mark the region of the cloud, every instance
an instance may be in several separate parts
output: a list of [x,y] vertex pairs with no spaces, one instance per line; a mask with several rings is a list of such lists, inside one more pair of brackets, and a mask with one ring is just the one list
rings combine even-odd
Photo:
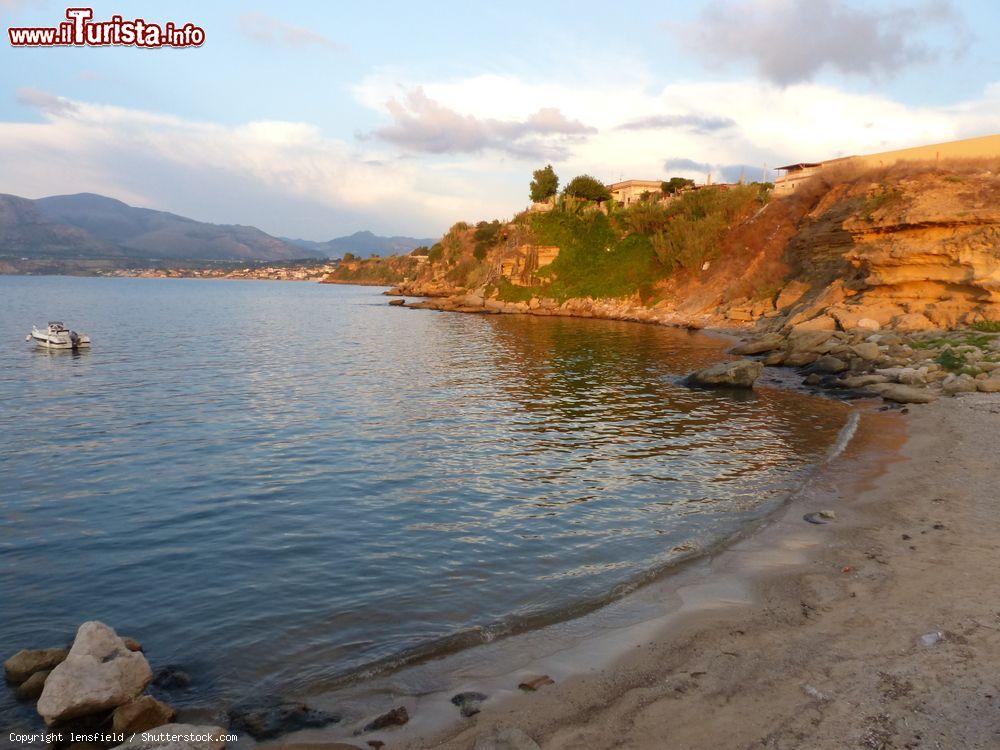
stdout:
[[[715,180],[736,180],[742,168],[748,179],[758,179],[762,167],[893,149],[1000,132],[1000,83],[986,87],[981,94],[947,105],[910,106],[876,93],[857,93],[817,82],[785,86],[755,79],[682,82],[654,88],[644,78],[566,84],[492,75],[416,81],[376,72],[352,89],[358,104],[374,118],[383,117],[391,137],[333,138],[315,123],[273,120],[221,124],[72,99],[30,89],[20,98],[41,113],[41,122],[0,122],[0,191],[29,196],[91,191],[213,222],[253,224],[275,234],[321,239],[369,228],[384,234],[434,235],[456,221],[510,216],[527,206],[530,172],[546,161],[525,162],[521,155],[534,149],[561,153],[552,161],[564,185],[575,175],[589,173],[608,182],[631,178],[662,179],[678,174],[701,181],[709,170]],[[713,132],[685,127],[662,129],[622,129],[621,124],[641,121],[654,113],[734,121],[730,127]],[[400,104],[405,128],[389,113],[386,102],[420,89],[415,112],[405,96]]]
[[716,132],[737,125],[731,118],[719,116],[709,117],[690,114],[684,115],[655,115],[643,117],[618,125],[619,130],[665,130],[677,128],[685,128],[697,133],[704,134]]
[[56,96],[48,92],[29,87],[24,87],[18,90],[16,98],[19,103],[36,109],[46,114],[67,116],[77,111],[76,105],[68,99]]
[[453,223],[456,217],[488,214],[489,207],[479,195],[458,184],[454,175],[415,163],[388,159],[376,149],[359,153],[352,143],[326,136],[311,123],[265,120],[233,125],[191,120],[159,113],[67,99],[28,88],[18,97],[40,110],[46,119],[41,123],[0,122],[0,191],[33,197],[72,192],[99,192],[142,206],[169,210],[201,220],[255,225],[273,233],[324,239],[358,229],[372,228],[397,234],[432,233]]
[[663,167],[665,171],[681,171],[705,173],[711,170],[711,165],[705,162],[700,162],[687,158],[669,158],[664,161]]
[[702,10],[697,22],[670,26],[688,49],[700,58],[720,67],[747,60],[755,66],[760,76],[781,86],[809,80],[827,68],[846,74],[873,77],[891,76],[912,65],[934,61],[942,50],[921,38],[923,29],[933,28],[938,38],[956,38],[956,50],[968,35],[963,21],[949,0],[933,0],[899,7],[855,6],[843,0],[714,0]]
[[750,181],[760,179],[763,174],[763,165],[735,164],[714,164],[706,162],[700,162],[687,158],[666,158],[662,168],[672,175],[681,172],[691,174],[701,178],[711,173],[714,183],[718,181],[732,183],[744,179]]
[[569,147],[596,133],[596,129],[576,120],[570,120],[557,108],[543,107],[524,118],[504,120],[461,113],[431,99],[419,85],[405,94],[402,102],[394,98],[384,104],[394,123],[373,130],[371,135],[409,151],[433,154],[478,153],[488,150],[501,151],[518,158],[565,158],[569,152]]
[[343,46],[334,40],[309,28],[292,25],[259,12],[250,12],[241,16],[240,21],[241,30],[247,36],[256,41],[269,46],[283,46],[301,48],[314,46],[336,51],[343,51]]

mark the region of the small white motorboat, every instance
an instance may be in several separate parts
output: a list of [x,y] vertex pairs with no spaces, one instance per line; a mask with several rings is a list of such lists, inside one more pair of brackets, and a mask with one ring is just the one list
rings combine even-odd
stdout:
[[51,349],[70,349],[89,348],[91,344],[89,336],[69,330],[61,321],[48,322],[47,328],[42,329],[32,326],[32,333],[26,337],[26,341],[34,341],[38,346]]

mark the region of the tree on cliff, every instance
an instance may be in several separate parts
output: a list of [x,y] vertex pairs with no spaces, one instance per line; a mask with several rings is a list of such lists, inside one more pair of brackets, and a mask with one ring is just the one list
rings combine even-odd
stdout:
[[610,199],[611,195],[607,187],[601,182],[595,178],[589,175],[581,175],[576,177],[568,184],[564,190],[565,194],[579,198],[599,202]]
[[679,177],[673,177],[668,180],[661,183],[661,191],[665,194],[672,195],[683,189],[690,187],[694,187],[695,183],[693,180]]
[[533,202],[543,202],[557,194],[559,181],[553,168],[550,164],[543,168],[533,171],[533,179],[530,185],[530,197]]

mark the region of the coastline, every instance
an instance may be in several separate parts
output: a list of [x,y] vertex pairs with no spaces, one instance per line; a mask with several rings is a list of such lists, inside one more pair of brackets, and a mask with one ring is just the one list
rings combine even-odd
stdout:
[[[1000,657],[1000,584],[991,573],[999,527],[989,489],[992,461],[990,441],[1000,396],[972,394],[920,408],[910,413],[865,411],[857,438],[805,490],[749,535],[592,616],[466,651],[433,664],[409,668],[358,693],[353,701],[341,692],[318,699],[318,705],[350,709],[355,705],[409,705],[412,720],[404,727],[360,738],[317,730],[297,733],[266,747],[363,748],[369,739],[381,740],[394,747],[465,749],[505,728],[517,727],[544,748],[889,747],[995,748],[998,730],[991,718],[1000,703],[992,687]],[[490,695],[477,716],[462,720],[447,699],[458,690],[482,690]],[[533,674],[549,674],[556,682],[530,694],[517,691],[517,682]],[[819,527],[804,523],[802,513],[820,508],[835,509],[836,521]]]
[[[837,522],[807,529],[801,518],[809,497],[789,504],[767,527],[713,560],[718,573],[732,572],[753,561],[764,563],[753,589],[753,602],[705,610],[671,626],[598,674],[584,675],[487,707],[463,731],[413,742],[408,747],[471,748],[477,739],[502,727],[518,726],[545,748],[756,748],[931,747],[994,748],[997,742],[995,677],[1000,658],[1000,585],[992,571],[1000,525],[990,487],[993,455],[990,447],[1000,396],[977,394],[927,406],[908,414],[896,435],[886,423],[882,439],[906,441],[862,476],[837,475],[848,464],[833,467],[816,487],[812,503],[827,500],[837,513]],[[855,461],[865,444],[853,448]]]

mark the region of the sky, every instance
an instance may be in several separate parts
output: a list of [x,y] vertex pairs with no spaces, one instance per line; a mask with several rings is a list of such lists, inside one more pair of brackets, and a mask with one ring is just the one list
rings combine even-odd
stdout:
[[992,0],[902,0],[898,2],[855,2],[848,0],[719,0],[618,4],[587,0],[536,2],[222,2],[96,2],[93,16],[195,23],[206,31],[202,47],[181,49],[120,47],[12,48],[5,33],[9,26],[50,26],[64,20],[67,5],[41,0],[0,0],[0,192],[30,197],[90,191],[205,221],[253,225],[278,236],[323,240],[365,229],[380,233],[436,237],[457,220],[508,218],[527,205],[531,171],[551,162],[563,183],[585,172],[607,181],[685,176],[701,181],[772,178],[776,166],[1000,132],[1000,4]]

